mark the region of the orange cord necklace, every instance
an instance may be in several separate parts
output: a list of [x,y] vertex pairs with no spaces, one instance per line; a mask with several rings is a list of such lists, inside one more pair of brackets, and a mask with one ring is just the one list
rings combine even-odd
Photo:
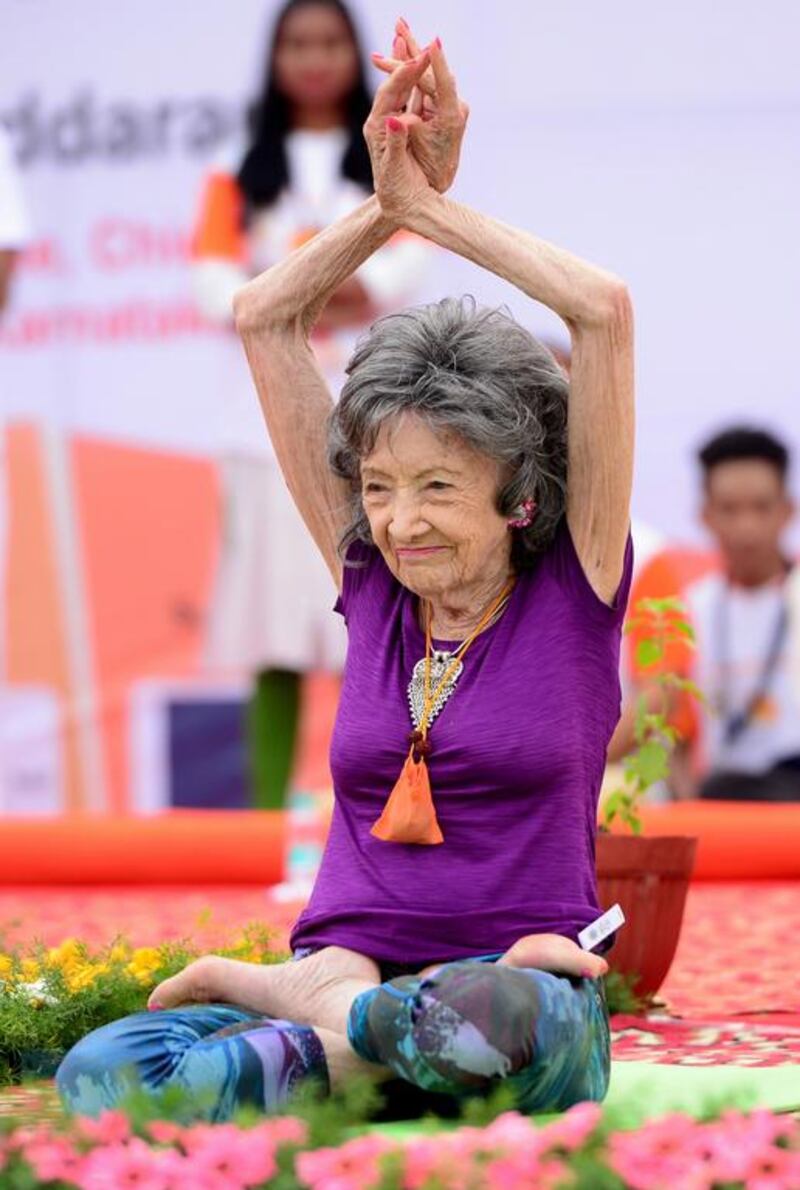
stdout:
[[486,610],[476,626],[460,645],[434,689],[431,688],[432,622],[430,603],[426,604],[426,648],[423,693],[423,707],[417,728],[410,734],[410,749],[402,770],[379,819],[372,825],[370,833],[383,841],[426,844],[442,843],[444,838],[437,820],[425,757],[431,750],[428,735],[437,701],[460,666],[462,659],[473,642],[503,608],[510,597],[515,581],[513,576],[507,582],[499,595]]

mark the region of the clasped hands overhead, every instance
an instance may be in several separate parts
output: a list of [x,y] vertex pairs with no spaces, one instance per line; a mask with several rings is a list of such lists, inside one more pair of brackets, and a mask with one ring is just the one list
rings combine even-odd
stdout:
[[403,225],[408,224],[419,204],[446,191],[451,186],[457,171],[462,141],[469,112],[467,105],[458,96],[455,79],[448,64],[439,38],[423,48],[419,46],[406,22],[401,18],[396,24],[391,56],[372,54],[373,63],[388,76],[376,92],[372,110],[363,129],[371,160],[376,195],[385,215]]

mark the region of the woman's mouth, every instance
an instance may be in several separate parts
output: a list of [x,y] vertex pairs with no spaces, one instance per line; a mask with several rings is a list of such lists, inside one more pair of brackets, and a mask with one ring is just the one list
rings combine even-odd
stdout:
[[400,547],[396,548],[396,554],[399,559],[408,560],[420,559],[432,556],[440,553],[444,551],[446,547],[434,546],[429,547]]

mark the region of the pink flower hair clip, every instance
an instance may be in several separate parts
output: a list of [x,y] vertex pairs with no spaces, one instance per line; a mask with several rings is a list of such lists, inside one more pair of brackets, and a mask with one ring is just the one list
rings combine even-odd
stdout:
[[533,519],[536,508],[536,502],[532,499],[526,499],[520,503],[514,511],[513,518],[508,521],[508,525],[510,529],[521,529],[530,525]]

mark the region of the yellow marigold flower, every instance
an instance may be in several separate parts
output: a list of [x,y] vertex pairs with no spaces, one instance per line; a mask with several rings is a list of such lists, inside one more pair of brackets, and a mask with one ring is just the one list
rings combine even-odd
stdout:
[[48,961],[52,964],[67,970],[71,969],[78,965],[85,963],[85,959],[82,953],[82,949],[77,939],[67,939],[59,947],[48,949]]
[[109,961],[112,963],[122,963],[128,961],[130,957],[130,948],[125,943],[118,943],[113,946],[109,953]]
[[82,966],[78,966],[74,967],[65,973],[65,981],[70,991],[75,992],[82,990],[92,985],[97,977],[97,968],[89,963]]
[[139,948],[134,953],[133,957],[125,968],[126,972],[134,976],[140,984],[146,985],[153,982],[154,973],[161,967],[163,960],[160,951],[154,948]]
[[40,967],[38,962],[33,959],[23,959],[21,965],[21,976],[24,981],[34,981],[38,979],[40,975]]
[[162,956],[159,949],[151,947],[142,947],[135,950],[131,958],[131,963],[141,966],[149,966],[156,969],[162,962]]
[[10,956],[0,954],[0,980],[10,976],[14,966],[13,961]]
[[129,966],[126,970],[130,974],[143,986],[149,986],[155,983],[153,968],[133,968]]

